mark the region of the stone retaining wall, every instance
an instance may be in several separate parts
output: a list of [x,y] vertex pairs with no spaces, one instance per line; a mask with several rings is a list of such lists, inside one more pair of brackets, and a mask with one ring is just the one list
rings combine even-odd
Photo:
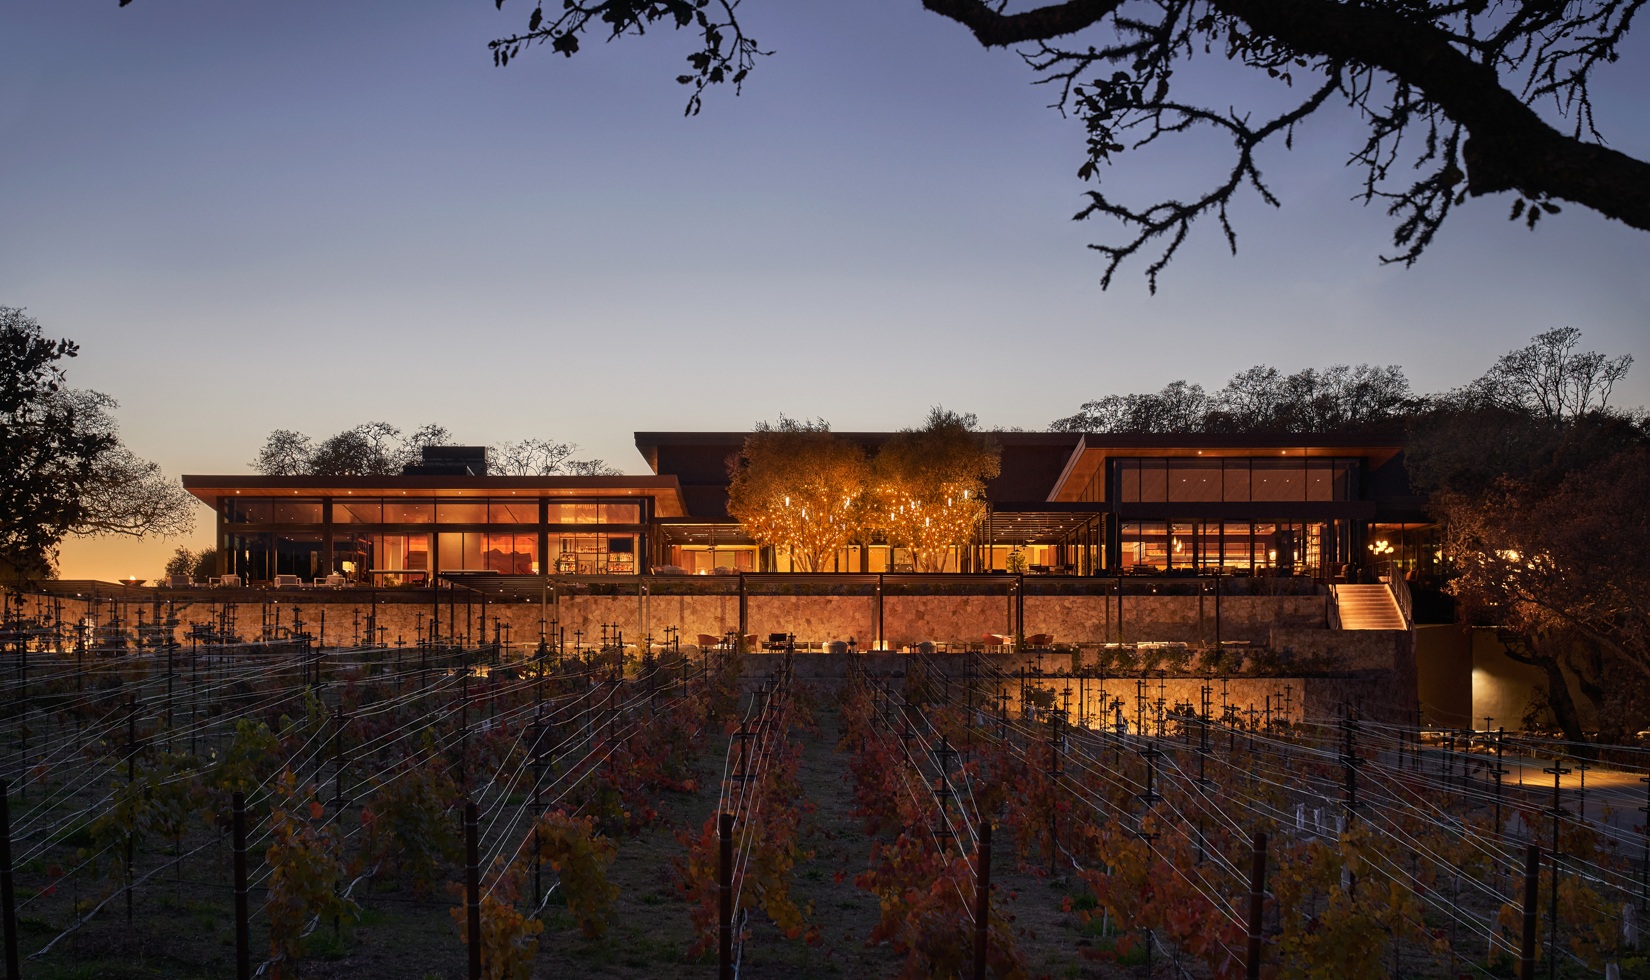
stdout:
[[[558,618],[570,643],[576,630],[584,637],[599,636],[603,625],[615,624],[631,642],[644,635],[664,637],[666,627],[676,627],[688,643],[700,634],[721,635],[739,627],[738,595],[688,595],[638,596],[565,595],[546,618]],[[512,641],[537,642],[542,607],[537,602],[486,602],[461,592],[443,594],[437,603],[406,594],[385,596],[375,607],[387,639],[414,642],[433,614],[439,617],[441,635],[467,635],[473,643],[492,636],[495,622],[508,623]],[[883,620],[886,640],[895,647],[920,642],[978,642],[986,633],[1013,634],[1012,605],[1002,596],[901,595],[884,598]],[[760,636],[784,632],[813,643],[853,639],[867,647],[875,635],[874,600],[867,596],[754,596],[748,599],[748,632]],[[1123,598],[1121,633],[1125,641],[1214,642],[1216,630],[1214,597],[1130,595]],[[1274,630],[1309,630],[1325,626],[1325,599],[1320,596],[1226,596],[1221,600],[1220,633],[1222,640],[1266,644]],[[1094,643],[1117,640],[1119,628],[1116,596],[1026,596],[1024,634],[1050,633],[1057,643]],[[324,614],[327,644],[353,643],[357,623],[373,611],[373,604],[337,593],[296,591],[277,595],[283,624],[292,622],[294,605],[311,632],[319,632]],[[178,603],[178,617],[185,624],[211,621],[214,605],[205,594],[200,601]],[[257,633],[260,622],[260,603],[241,603],[236,624],[243,636]]]
[[[1007,680],[980,680],[976,688],[980,706],[992,705],[995,694],[1007,694],[1010,714],[1017,718],[1025,708],[1020,698],[1021,670],[1025,671],[1025,685],[1054,690],[1058,704],[1068,704],[1073,722],[1092,725],[1115,723],[1115,711],[1106,705],[1120,699],[1125,720],[1134,732],[1142,689],[1148,702],[1201,704],[1205,686],[1217,717],[1228,704],[1246,716],[1252,706],[1261,721],[1267,716],[1295,721],[1328,722],[1339,718],[1344,704],[1356,705],[1362,718],[1398,721],[1406,683],[1404,673],[1395,666],[1317,674],[1194,676],[1127,675],[1079,678],[1069,675],[1074,665],[1093,667],[1093,655],[1075,664],[1070,654],[1030,653],[984,655]],[[919,661],[909,655],[871,653],[854,656],[793,653],[793,680],[827,693],[837,690],[846,681],[849,664],[856,662],[869,678],[899,690],[910,672],[921,667],[930,683],[949,687],[951,698],[965,698],[965,657],[938,653]],[[785,654],[762,653],[745,655],[744,682],[753,691],[779,669]]]

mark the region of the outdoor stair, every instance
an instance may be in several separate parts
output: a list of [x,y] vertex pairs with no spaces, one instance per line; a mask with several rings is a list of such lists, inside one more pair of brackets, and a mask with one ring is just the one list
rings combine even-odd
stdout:
[[1337,606],[1342,630],[1360,629],[1403,630],[1409,628],[1388,584],[1347,584],[1331,586]]

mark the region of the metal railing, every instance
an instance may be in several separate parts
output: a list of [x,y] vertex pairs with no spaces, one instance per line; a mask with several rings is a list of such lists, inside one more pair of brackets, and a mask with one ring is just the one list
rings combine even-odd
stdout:
[[1381,580],[1387,584],[1403,616],[1406,628],[1413,628],[1414,623],[1413,610],[1413,599],[1403,570],[1394,560],[1389,560],[1378,566]]

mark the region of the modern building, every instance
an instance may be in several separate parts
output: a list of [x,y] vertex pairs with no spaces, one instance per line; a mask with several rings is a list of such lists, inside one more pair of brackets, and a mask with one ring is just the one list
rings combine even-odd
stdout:
[[[443,573],[604,576],[790,571],[788,557],[750,539],[728,513],[729,459],[742,449],[747,433],[642,432],[634,440],[652,475],[597,477],[489,475],[484,449],[439,446],[401,475],[348,477],[184,476],[184,486],[216,512],[220,570],[249,582],[270,582],[278,575],[379,585],[431,585]],[[1130,574],[1286,574],[1338,579],[1373,558],[1396,561],[1414,577],[1425,577],[1437,559],[1423,500],[1409,491],[1400,437],[1337,436],[1117,435],[998,432],[1002,474],[988,484],[988,516],[968,545],[953,549],[946,571],[989,575],[1023,561],[1031,573],[1082,576]],[[901,549],[872,541],[841,550],[832,570],[852,573],[910,572],[912,559]],[[874,451],[893,433],[837,433]]]

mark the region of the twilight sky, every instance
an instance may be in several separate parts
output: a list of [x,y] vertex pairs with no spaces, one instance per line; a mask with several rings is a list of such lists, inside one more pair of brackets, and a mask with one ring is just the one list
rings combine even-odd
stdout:
[[[1531,233],[1506,221],[1510,198],[1469,201],[1416,269],[1380,266],[1391,228],[1381,209],[1352,202],[1360,175],[1341,166],[1361,132],[1346,110],[1327,111],[1261,160],[1283,209],[1246,197],[1235,211],[1240,253],[1231,258],[1213,225],[1200,228],[1150,297],[1138,262],[1100,291],[1101,259],[1084,245],[1118,239],[1115,225],[1068,220],[1080,206],[1081,129],[1044,107],[1050,98],[1012,52],[987,51],[912,0],[754,0],[743,7],[748,29],[770,50],[740,96],[715,91],[698,119],[682,118],[685,35],[591,44],[570,62],[541,49],[495,70],[484,42],[523,25],[531,4],[485,0],[134,0],[8,0],[0,15],[0,304],[25,306],[49,331],[82,343],[70,381],[117,397],[125,441],[172,473],[240,473],[274,427],[324,436],[363,421],[442,422],[466,443],[552,436],[634,473],[645,469],[630,436],[637,429],[736,429],[779,414],[825,417],[842,430],[912,425],[935,402],[980,414],[983,424],[1037,428],[1108,391],[1153,390],[1178,377],[1217,387],[1243,367],[1399,362],[1421,391],[1458,386],[1537,332],[1568,324],[1583,329],[1587,348],[1640,359],[1615,402],[1650,404],[1650,237],[1572,206]],[[1192,139],[1124,160],[1104,175],[1108,189],[1133,201],[1194,194],[1225,160],[1216,141]],[[1618,150],[1650,158],[1650,36],[1644,29],[1595,91],[1600,127]],[[64,577],[154,577],[176,543],[68,542]],[[1185,74],[1221,99],[1273,105],[1280,92],[1208,58]],[[210,542],[205,509],[191,546]]]

